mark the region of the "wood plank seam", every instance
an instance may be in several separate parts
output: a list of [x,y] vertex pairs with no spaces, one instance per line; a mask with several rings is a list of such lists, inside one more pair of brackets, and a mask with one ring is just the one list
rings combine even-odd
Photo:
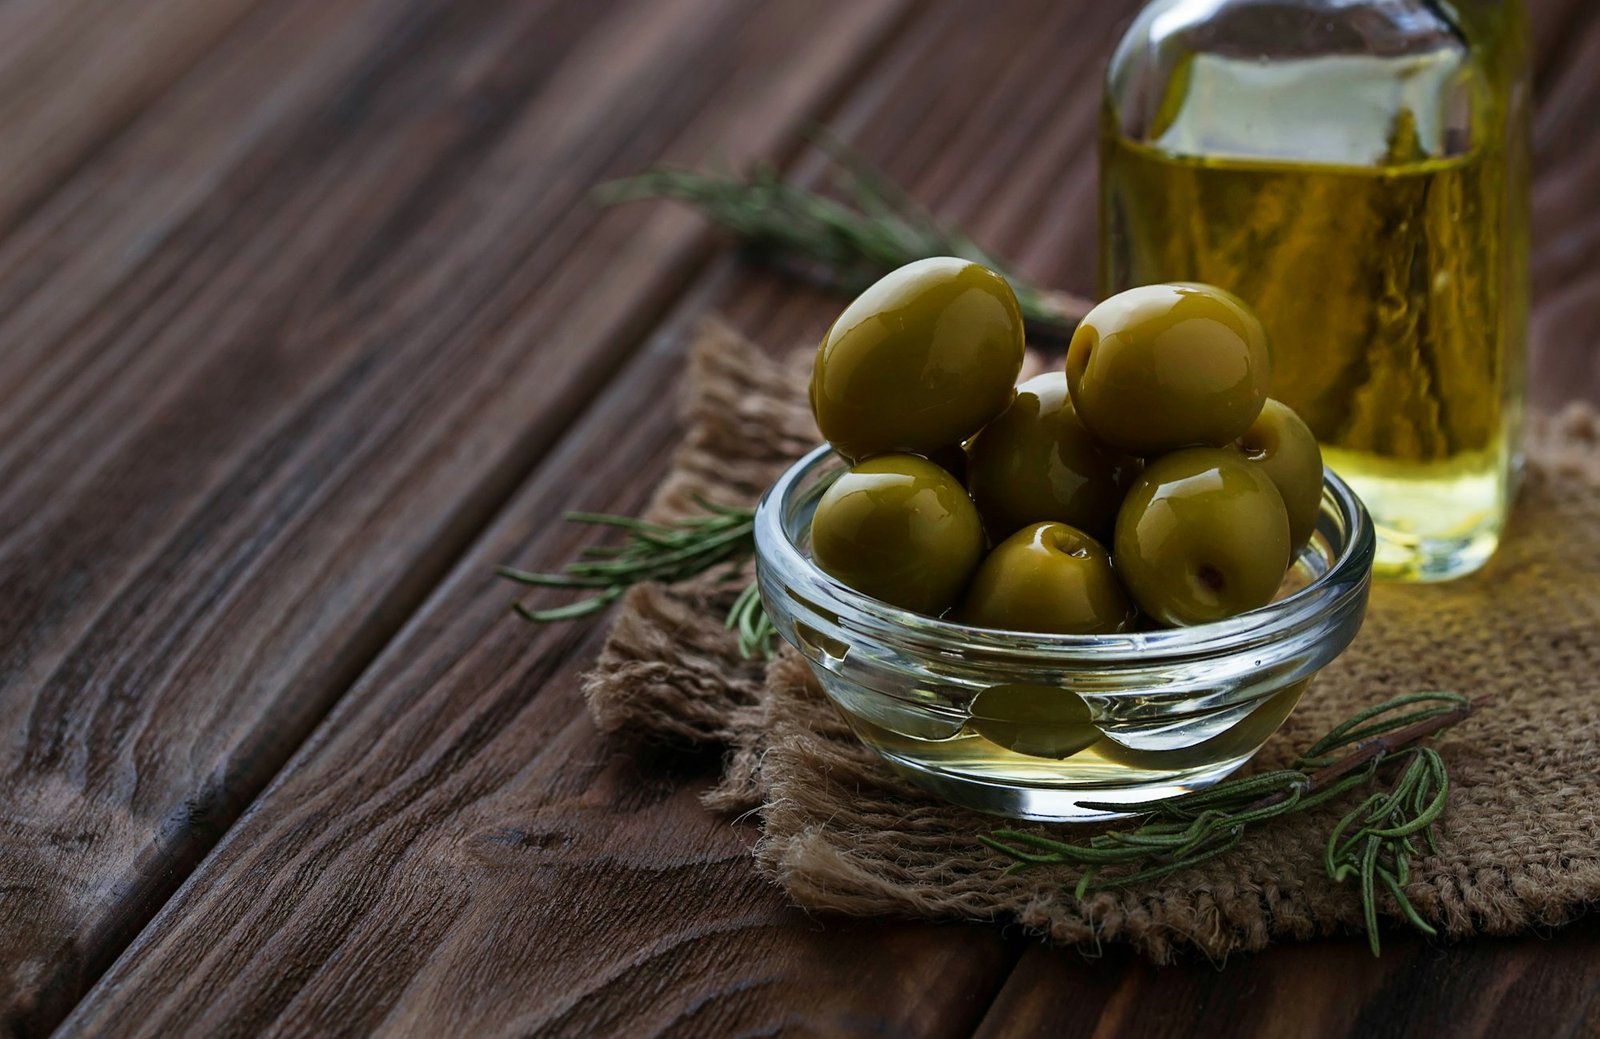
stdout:
[[[536,685],[539,676],[554,673],[548,669],[553,665],[550,655],[543,655],[537,661],[530,663],[532,677],[527,680]],[[430,789],[436,784],[442,781],[447,781],[445,776],[435,773],[429,776],[430,782],[417,785],[409,783],[404,784],[413,794]],[[558,635],[547,637],[541,634],[538,641],[548,646],[549,642],[559,640],[565,649],[565,639]],[[565,657],[565,654],[555,650],[555,655]],[[393,804],[391,800],[385,799],[385,804]],[[501,674],[505,673],[502,669]]]
[[[335,695],[328,700],[328,708],[386,643],[460,553],[473,542],[474,535],[497,514],[496,502],[509,496],[551,443],[551,431],[565,424],[561,419],[581,410],[605,382],[595,377],[564,403],[565,410],[542,423],[537,431],[508,453],[506,462],[473,495],[472,508],[457,512],[463,519],[448,530],[421,566],[409,572],[405,581],[375,612],[362,633],[358,633],[340,671],[331,678]],[[186,862],[198,860],[237,815],[242,805],[228,803],[190,804],[183,806],[168,833],[182,833],[191,825],[194,840],[187,852],[178,856],[156,882],[170,893]],[[847,93],[849,83],[866,69],[877,46],[885,43],[913,9],[902,4],[900,20],[885,22],[874,45],[863,49],[840,72],[837,82],[817,96],[818,111],[825,111]],[[631,328],[624,331],[623,357],[638,347],[638,341],[675,297],[672,290],[648,302],[652,305],[631,317]],[[690,259],[674,278],[678,293],[693,283],[712,251],[711,233],[700,231]],[[779,139],[778,151],[792,153],[797,149],[796,126],[792,122],[786,139]],[[165,897],[154,889],[145,893],[150,906],[146,919]],[[322,714],[317,714],[303,730],[309,733]],[[230,582],[223,578],[214,586],[223,591]],[[257,547],[256,556],[265,551],[270,540]],[[195,602],[195,610],[205,609],[205,600]],[[260,450],[271,450],[270,439]]]

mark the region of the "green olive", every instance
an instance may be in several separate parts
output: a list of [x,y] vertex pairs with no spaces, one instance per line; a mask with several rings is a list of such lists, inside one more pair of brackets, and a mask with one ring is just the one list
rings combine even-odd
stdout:
[[1075,416],[1064,373],[1052,371],[1022,383],[1008,408],[978,434],[968,447],[967,484],[992,539],[999,541],[1033,522],[1053,520],[1072,525],[1103,541],[1110,541],[1118,506],[1141,465],[1134,457],[1103,446],[1091,437]]
[[1289,519],[1292,554],[1296,555],[1310,541],[1321,506],[1323,486],[1323,461],[1316,438],[1304,421],[1289,406],[1269,398],[1256,422],[1234,442],[1235,449],[1250,463],[1257,466],[1270,478],[1282,497]]
[[825,572],[858,591],[892,605],[935,616],[942,613],[957,601],[984,553],[984,537],[978,513],[960,483],[946,471],[926,459],[906,454],[882,455],[859,463],[844,473],[827,489],[818,503],[811,525],[811,544],[814,561]]
[[921,260],[892,271],[857,297],[831,326],[818,349],[813,370],[810,399],[820,432],[839,453],[854,461],[880,453],[905,452],[928,455],[964,442],[1008,405],[1024,356],[1023,323],[1016,299],[1008,283],[997,273],[964,259],[942,257]]
[[973,700],[969,709],[969,726],[987,740],[1013,752],[1036,757],[1064,759],[1104,740],[1101,730],[1094,724],[1090,707],[1081,696],[1067,689],[1035,684],[1004,684],[982,690]]
[[1066,373],[1076,412],[1087,430],[1106,443],[1138,455],[1152,455],[1191,445],[1224,446],[1243,434],[1260,412],[1267,397],[1271,365],[1268,339],[1259,318],[1240,299],[1217,288],[1194,284],[1163,284],[1134,288],[1111,297],[1095,306],[1076,328],[1067,353]]
[[1268,604],[1282,583],[1290,560],[1289,522],[1282,499],[1266,474],[1228,449],[1189,448],[1151,462],[1133,486],[1118,515],[1114,548],[1115,564],[1129,593],[1144,613],[1167,625],[1191,625],[1220,620]]
[[1251,754],[1276,732],[1302,698],[1311,679],[1303,679],[1287,686],[1264,701],[1234,725],[1211,737],[1193,745],[1167,750],[1142,750],[1128,747],[1108,737],[1095,745],[1095,752],[1106,760],[1136,768],[1164,771],[1181,771],[1219,764]]
[[959,611],[960,621],[977,626],[1020,631],[1069,634],[1101,634],[1129,630],[1136,615],[1114,572],[1111,557],[1099,543],[1082,531],[1062,523],[1044,522],[1025,527],[995,547],[980,565]]

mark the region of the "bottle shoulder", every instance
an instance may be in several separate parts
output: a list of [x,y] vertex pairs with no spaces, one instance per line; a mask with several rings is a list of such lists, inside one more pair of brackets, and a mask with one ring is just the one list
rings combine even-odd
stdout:
[[1145,6],[1125,33],[1119,50],[1141,45],[1173,45],[1190,51],[1242,58],[1284,60],[1342,55],[1388,57],[1468,50],[1467,32],[1452,8],[1424,0],[1154,0]]
[[1401,164],[1447,158],[1470,151],[1487,83],[1478,55],[1461,26],[1440,5],[1422,0],[1156,0],[1141,11],[1116,48],[1106,75],[1108,127],[1127,139],[1172,153],[1365,166]]

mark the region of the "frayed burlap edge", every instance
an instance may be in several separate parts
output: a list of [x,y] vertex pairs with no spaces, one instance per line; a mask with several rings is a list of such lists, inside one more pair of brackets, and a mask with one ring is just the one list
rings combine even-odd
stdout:
[[[681,584],[636,586],[623,598],[596,667],[583,678],[582,693],[602,731],[631,729],[657,741],[717,745],[729,748],[723,780],[702,799],[715,810],[743,810],[760,804],[758,766],[766,725],[761,693],[766,663],[741,658],[735,637],[720,621],[749,576],[748,570],[736,576],[714,572]],[[650,520],[668,520],[698,511],[695,497],[730,505],[751,505],[791,461],[816,445],[816,432],[804,395],[796,402],[792,387],[803,382],[806,358],[795,356],[787,366],[766,357],[723,323],[708,319],[700,323],[688,352],[689,372],[681,416],[686,433],[667,476],[642,514]]]
[[[1305,938],[1359,924],[1360,900],[1321,873],[1322,841],[1336,808],[1279,822],[1224,858],[1139,888],[1074,900],[1062,872],[1004,873],[996,856],[971,839],[999,821],[931,799],[893,773],[859,743],[817,690],[798,656],[786,649],[767,669],[742,659],[720,620],[740,582],[707,579],[673,587],[641,586],[625,598],[597,667],[585,680],[584,692],[600,727],[729,748],[722,781],[704,796],[708,806],[724,811],[761,807],[763,827],[756,860],[802,906],[851,914],[1016,921],[1057,941],[1087,945],[1124,941],[1159,963],[1190,947],[1216,959],[1283,938]],[[1600,415],[1584,404],[1531,422],[1529,483],[1505,547],[1482,577],[1440,588],[1379,588],[1361,640],[1328,671],[1253,767],[1274,768],[1355,707],[1408,689],[1443,686],[1501,693],[1505,708],[1469,721],[1442,742],[1456,785],[1439,855],[1425,860],[1407,894],[1428,918],[1456,937],[1561,923],[1600,897],[1600,678]],[[722,326],[707,323],[692,348],[683,445],[648,514],[661,518],[683,513],[695,492],[728,503],[749,503],[817,438],[804,394],[805,355],[776,363]]]

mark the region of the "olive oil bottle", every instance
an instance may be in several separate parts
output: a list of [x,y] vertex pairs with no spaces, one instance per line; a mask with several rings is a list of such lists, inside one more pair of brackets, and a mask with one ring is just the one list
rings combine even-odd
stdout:
[[1160,0],[1144,9],[1121,43],[1108,73],[1101,156],[1101,279],[1106,293],[1154,281],[1195,280],[1230,288],[1257,308],[1274,342],[1274,393],[1306,419],[1323,444],[1326,461],[1362,495],[1379,529],[1378,573],[1426,581],[1453,577],[1480,567],[1498,543],[1514,489],[1523,403],[1527,302],[1528,181],[1525,16],[1518,0]]

